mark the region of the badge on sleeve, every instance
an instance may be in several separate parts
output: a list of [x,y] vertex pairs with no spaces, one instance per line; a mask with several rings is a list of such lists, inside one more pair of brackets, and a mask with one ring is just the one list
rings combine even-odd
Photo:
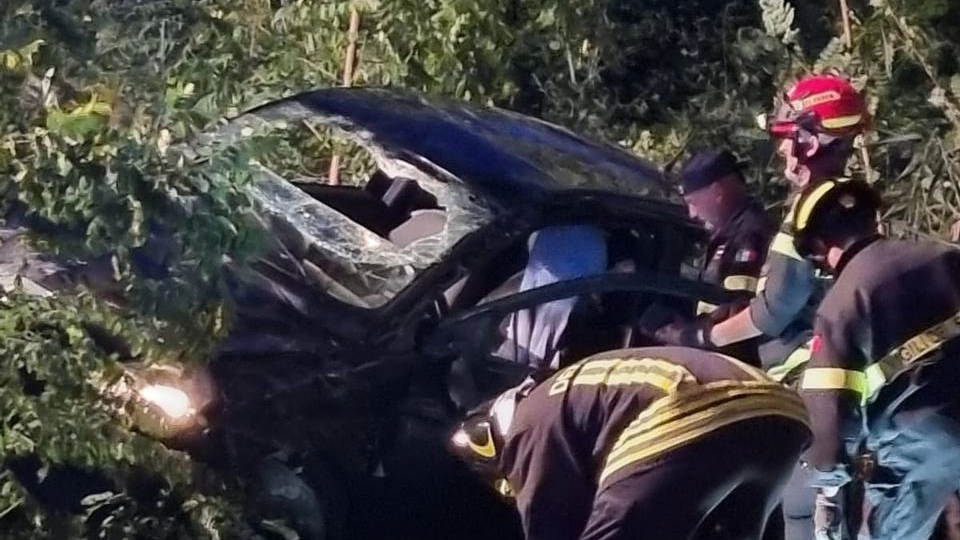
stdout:
[[749,263],[757,261],[759,258],[759,253],[755,250],[748,248],[744,248],[737,251],[734,258],[736,263]]
[[822,337],[819,335],[814,335],[810,342],[810,349],[812,354],[818,353],[822,348]]

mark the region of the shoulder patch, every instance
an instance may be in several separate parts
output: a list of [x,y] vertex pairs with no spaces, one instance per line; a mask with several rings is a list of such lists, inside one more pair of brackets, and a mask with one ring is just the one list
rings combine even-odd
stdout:
[[738,250],[734,258],[735,262],[741,263],[745,263],[754,262],[758,260],[760,256],[759,251],[749,248],[743,248]]

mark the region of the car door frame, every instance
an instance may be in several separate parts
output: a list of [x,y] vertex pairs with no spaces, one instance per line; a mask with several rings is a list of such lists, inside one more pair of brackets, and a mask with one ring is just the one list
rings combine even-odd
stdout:
[[590,190],[569,190],[497,214],[495,219],[462,239],[438,262],[428,267],[414,281],[391,300],[371,313],[369,339],[388,339],[384,334],[392,334],[422,318],[429,311],[435,311],[438,290],[444,290],[488,260],[543,227],[568,223],[591,222],[605,227],[633,227],[653,224],[660,229],[675,232],[692,244],[705,239],[705,231],[688,217],[683,206],[666,201],[639,196],[631,197],[616,193]]

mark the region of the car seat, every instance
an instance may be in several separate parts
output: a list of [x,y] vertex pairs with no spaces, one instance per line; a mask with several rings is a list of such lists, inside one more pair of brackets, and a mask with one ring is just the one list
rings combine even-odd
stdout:
[[391,231],[388,237],[391,242],[400,247],[405,247],[418,240],[441,233],[446,223],[446,213],[439,209],[412,210],[410,218],[405,221]]

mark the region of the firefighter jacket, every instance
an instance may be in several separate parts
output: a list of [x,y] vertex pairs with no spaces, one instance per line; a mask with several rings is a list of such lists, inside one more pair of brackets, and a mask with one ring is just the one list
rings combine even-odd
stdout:
[[[697,307],[697,315],[707,317],[715,324],[746,308],[755,294],[768,247],[776,227],[763,207],[754,201],[748,201],[727,223],[712,235],[708,244],[704,265],[700,276],[701,280],[742,294],[737,299],[721,306],[700,302]],[[757,347],[760,339],[753,339],[723,348],[720,352],[754,365],[759,365]]]
[[779,379],[809,359],[808,350],[800,348],[809,340],[815,311],[830,284],[829,278],[822,276],[814,265],[799,255],[794,246],[794,223],[796,206],[803,193],[816,189],[822,182],[807,187],[805,191],[796,194],[782,224],[770,243],[764,266],[758,283],[756,295],[749,305],[751,320],[758,329],[770,338],[761,345],[759,352],[763,366],[768,369],[776,366],[781,368],[781,373],[774,377]]
[[815,440],[805,459],[822,473],[820,485],[844,483],[841,477],[830,477],[830,472],[844,471],[849,447],[869,429],[870,417],[878,412],[874,405],[880,395],[885,408],[897,399],[884,393],[902,386],[892,384],[917,366],[933,362],[960,362],[956,337],[960,335],[960,249],[951,246],[886,239],[878,236],[859,242],[848,248],[839,262],[836,281],[818,309],[811,348],[812,355],[800,383],[801,394],[811,414]]
[[655,347],[613,351],[596,355],[569,366],[537,386],[519,403],[503,442],[499,470],[507,480],[518,507],[528,540],[575,538],[588,519],[595,493],[619,478],[654,466],[666,453],[735,422],[771,415],[795,420],[805,431],[808,421],[801,400],[795,392],[768,378],[763,372],[722,354],[680,347]]

